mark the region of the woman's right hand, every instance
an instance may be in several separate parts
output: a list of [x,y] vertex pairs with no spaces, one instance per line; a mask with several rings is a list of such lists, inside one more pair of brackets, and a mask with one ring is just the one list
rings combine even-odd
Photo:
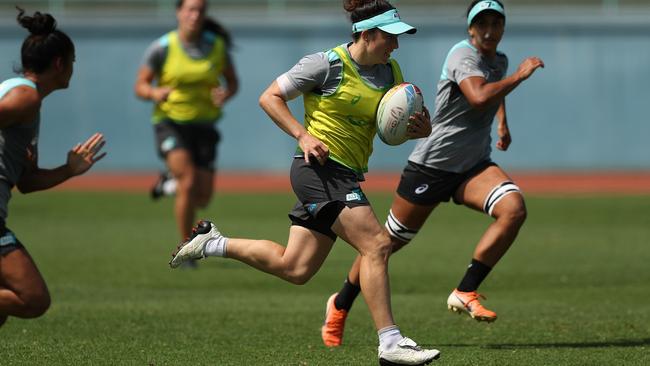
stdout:
[[152,87],[150,94],[150,99],[156,103],[160,103],[166,101],[169,95],[173,90],[173,88],[169,87]]
[[95,133],[83,143],[79,143],[72,148],[68,153],[67,158],[67,163],[71,176],[76,176],[84,173],[90,169],[95,163],[103,158],[107,153],[102,151],[102,149],[106,143],[103,134],[99,133]]
[[310,156],[316,158],[320,165],[324,165],[329,155],[329,150],[327,146],[322,142],[313,136],[308,133],[304,133],[298,140],[298,143],[301,149],[304,153],[304,158],[306,163],[310,165]]
[[543,61],[537,57],[528,57],[520,64],[518,68],[517,73],[520,79],[521,80],[525,80],[531,76],[535,70],[541,67],[542,68],[545,66]]

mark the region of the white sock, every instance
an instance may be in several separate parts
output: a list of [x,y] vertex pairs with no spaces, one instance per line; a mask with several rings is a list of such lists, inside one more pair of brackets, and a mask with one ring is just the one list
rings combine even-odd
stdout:
[[401,341],[404,337],[402,336],[398,326],[397,325],[393,325],[388,327],[383,328],[378,331],[379,341],[379,347],[383,350],[389,350],[396,346],[397,343]]
[[224,237],[225,236],[221,236],[217,238],[209,239],[205,246],[204,251],[205,256],[211,256],[226,257],[226,249],[228,238]]
[[176,192],[177,185],[177,181],[175,178],[171,178],[167,180],[162,184],[162,190],[164,194],[164,195],[171,196],[175,194]]

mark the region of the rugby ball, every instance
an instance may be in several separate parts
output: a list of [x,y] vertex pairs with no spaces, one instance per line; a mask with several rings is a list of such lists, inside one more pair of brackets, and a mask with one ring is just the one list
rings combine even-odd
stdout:
[[421,112],[423,108],[423,99],[422,94],[419,88],[413,84],[405,82],[393,87],[384,95],[379,104],[376,117],[377,129],[377,134],[383,142],[389,145],[398,145],[403,143],[410,138],[407,135],[407,129],[410,116],[417,112]]

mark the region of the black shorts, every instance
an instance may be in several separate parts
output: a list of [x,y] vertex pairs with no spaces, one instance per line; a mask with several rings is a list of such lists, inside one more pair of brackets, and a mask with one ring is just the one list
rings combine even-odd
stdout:
[[316,160],[307,165],[302,157],[293,159],[290,174],[291,184],[298,201],[289,214],[292,223],[321,233],[335,240],[337,236],[331,229],[331,227],[344,207],[353,207],[370,205],[359,184],[361,178],[352,170],[329,159],[322,167]]
[[13,251],[24,247],[20,241],[16,237],[12,231],[6,227],[4,222],[0,220],[0,256],[3,256]]
[[488,159],[477,164],[466,172],[460,173],[455,173],[436,169],[417,164],[409,161],[402,173],[397,192],[401,197],[412,203],[417,205],[430,206],[442,202],[447,202],[454,197],[457,190],[465,181],[481,172],[490,166],[496,166],[497,164]]
[[184,149],[189,151],[196,166],[208,170],[213,170],[216,157],[216,149],[217,145],[220,140],[220,136],[213,123],[195,123],[183,124],[177,123],[171,120],[164,120],[154,125],[154,129],[158,153],[161,158],[165,159],[167,154],[171,151],[177,149]]

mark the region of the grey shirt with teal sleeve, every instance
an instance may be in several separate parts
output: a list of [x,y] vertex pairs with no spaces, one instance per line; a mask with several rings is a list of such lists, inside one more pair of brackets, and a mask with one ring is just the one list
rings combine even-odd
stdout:
[[[302,94],[312,92],[321,95],[331,95],[335,93],[341,80],[343,67],[342,61],[336,52],[332,50],[330,50],[305,56],[293,67],[290,70],[278,77],[277,81],[286,98],[292,99]],[[394,80],[392,68],[390,64],[381,64],[370,66],[363,66],[359,65],[350,57],[354,66],[363,80],[370,85],[376,88],[383,88],[394,84]],[[342,47],[349,54],[346,43]]]
[[[7,208],[8,202],[11,196],[11,189],[19,180],[28,162],[27,150],[29,146],[36,155],[36,149],[40,123],[40,116],[31,122],[26,124],[17,124],[4,128],[0,129],[0,220],[5,220],[7,216]],[[27,86],[36,89],[36,85],[30,80],[23,78],[13,78],[0,83],[0,100],[14,88],[21,86]]]
[[[286,101],[307,93],[313,93],[323,96],[334,95],[343,77],[343,62],[338,54],[332,50],[306,55],[288,71],[278,77],[276,81]],[[361,66],[354,61],[348,51],[348,44],[341,45],[364,82],[376,88],[383,88],[394,85],[394,78],[391,64],[380,64],[369,66]],[[296,152],[295,157],[301,157],[302,153]],[[359,179],[363,181],[363,176],[359,174]]]
[[471,106],[459,88],[460,83],[468,77],[484,77],[488,83],[499,81],[507,74],[508,60],[505,54],[498,52],[495,57],[489,59],[481,55],[471,44],[467,39],[455,45],[449,52],[444,64],[441,76],[437,86],[436,109],[432,122],[432,132],[428,138],[419,140],[409,158],[412,162],[445,171],[460,173],[467,171],[479,162],[490,159],[491,149],[491,127],[500,103],[495,103],[483,109],[476,109]]

